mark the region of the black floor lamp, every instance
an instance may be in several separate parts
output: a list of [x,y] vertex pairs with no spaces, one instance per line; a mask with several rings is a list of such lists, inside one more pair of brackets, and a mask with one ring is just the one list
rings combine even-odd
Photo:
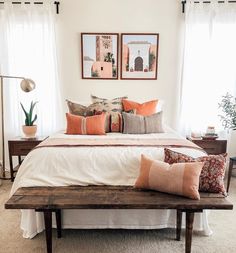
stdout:
[[25,92],[29,92],[35,89],[35,83],[33,80],[26,78],[22,77],[10,76],[0,75],[0,79],[1,85],[0,84],[1,100],[1,128],[2,146],[2,164],[1,168],[2,172],[0,178],[1,179],[12,179],[6,177],[5,158],[5,150],[4,123],[4,102],[3,93],[4,89],[3,80],[6,79],[20,79],[21,81],[20,85],[22,90]]

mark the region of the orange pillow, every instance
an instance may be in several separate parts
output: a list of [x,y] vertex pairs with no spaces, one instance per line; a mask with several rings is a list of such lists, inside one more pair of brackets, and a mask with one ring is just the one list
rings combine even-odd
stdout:
[[184,163],[177,163],[170,165],[164,162],[156,160],[152,160],[142,155],[141,158],[141,163],[140,174],[134,186],[137,188],[151,189],[159,191],[183,196],[193,199],[199,200],[200,196],[198,191],[199,183],[199,178],[204,162]]
[[74,115],[67,113],[66,112],[67,123],[67,127],[66,134],[71,134],[90,135],[105,135],[105,123],[106,115],[104,114],[86,117]]
[[152,115],[152,114],[156,113],[156,111],[158,100],[154,100],[146,102],[141,104],[136,102],[125,99],[122,100],[124,111],[136,110],[136,114],[146,116]]

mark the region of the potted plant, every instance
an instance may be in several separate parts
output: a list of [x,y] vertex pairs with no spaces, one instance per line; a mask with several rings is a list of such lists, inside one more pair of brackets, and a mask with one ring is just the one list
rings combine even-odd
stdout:
[[222,122],[223,127],[228,130],[229,137],[228,138],[229,143],[228,144],[228,151],[230,155],[230,156],[235,155],[236,155],[236,98],[232,95],[229,93],[227,93],[227,94],[223,96],[221,101],[219,104],[219,108],[221,108],[223,115],[219,115],[220,118]]
[[33,112],[34,108],[37,103],[32,101],[31,103],[29,112],[27,112],[22,104],[23,103],[20,103],[22,108],[25,115],[25,125],[22,126],[22,129],[24,133],[27,138],[34,138],[37,131],[37,125],[34,125],[34,123],[37,119],[37,114],[34,115],[34,118],[33,116]]

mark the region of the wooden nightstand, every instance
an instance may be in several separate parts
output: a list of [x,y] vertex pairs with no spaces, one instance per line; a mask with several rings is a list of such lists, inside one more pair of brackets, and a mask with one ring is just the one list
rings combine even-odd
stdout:
[[227,144],[227,140],[218,138],[215,140],[205,140],[201,139],[193,138],[189,136],[187,136],[187,139],[191,141],[197,145],[201,147],[210,155],[216,155],[221,154],[226,152]]
[[[40,137],[32,138],[28,139],[28,138],[17,137],[13,139],[8,141],[9,153],[10,170],[11,178],[12,183],[14,180],[14,173],[17,172],[18,169],[23,160],[22,161],[22,156],[26,156],[30,151],[45,139],[48,137]],[[13,162],[13,156],[18,156],[18,165],[14,167]]]

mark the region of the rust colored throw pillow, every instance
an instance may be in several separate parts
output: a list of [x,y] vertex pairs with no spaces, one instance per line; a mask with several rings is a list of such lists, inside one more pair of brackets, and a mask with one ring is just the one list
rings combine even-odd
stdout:
[[199,191],[213,193],[221,193],[225,195],[226,195],[226,191],[224,185],[225,166],[227,154],[218,155],[214,155],[204,156],[196,158],[193,158],[187,155],[176,152],[169,149],[165,148],[164,153],[165,151],[165,157],[164,161],[170,164],[176,163],[195,162],[204,162],[204,165],[202,171],[200,175],[199,186]]
[[72,135],[76,134],[83,135],[105,135],[105,121],[106,117],[105,114],[98,115],[86,117],[74,115],[67,113],[66,112],[67,123],[67,127],[66,134],[70,134]]
[[154,100],[146,102],[141,104],[136,102],[125,99],[122,100],[124,111],[136,110],[136,114],[139,115],[148,116],[153,114],[156,113],[157,109],[157,106],[158,100]]
[[199,176],[201,172],[204,163],[200,162],[190,163],[177,163],[170,165],[164,162],[156,160],[152,160],[143,155],[142,154],[141,161],[140,174],[135,184],[135,188],[140,188],[156,190],[162,192],[184,196],[195,200],[199,200],[200,196],[198,191],[199,181]]

